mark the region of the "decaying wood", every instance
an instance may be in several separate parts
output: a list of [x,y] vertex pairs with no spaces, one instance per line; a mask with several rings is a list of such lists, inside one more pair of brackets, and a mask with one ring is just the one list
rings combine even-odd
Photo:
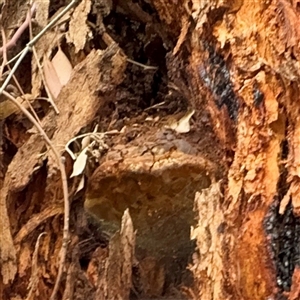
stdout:
[[191,230],[191,238],[197,240],[197,252],[194,253],[191,269],[194,275],[196,281],[194,285],[198,287],[197,299],[230,299],[228,298],[224,298],[222,290],[224,283],[222,255],[223,251],[222,248],[223,244],[224,232],[226,228],[225,219],[221,207],[221,202],[222,196],[220,190],[220,183],[213,183],[208,189],[204,189],[200,192],[196,193],[195,198],[195,210],[198,215],[198,223],[196,227]]
[[[89,0],[80,2],[72,18],[67,38],[78,55],[75,59],[80,60],[90,48],[111,45],[105,50],[92,51],[75,69],[71,80],[62,90],[57,100],[60,116],[50,111],[42,121],[42,125],[56,147],[63,153],[65,144],[76,136],[81,129],[91,124],[94,117],[107,100],[112,100],[114,114],[110,120],[109,130],[117,128],[120,134],[110,137],[106,151],[102,151],[81,199],[87,211],[98,219],[97,227],[111,237],[109,251],[97,245],[91,249],[87,271],[79,264],[79,233],[72,236],[73,256],[67,270],[66,288],[62,299],[72,298],[76,293],[99,299],[129,299],[130,291],[138,295],[158,297],[164,293],[164,287],[172,278],[174,262],[180,256],[186,267],[188,255],[195,251],[189,240],[189,230],[194,221],[193,200],[198,222],[191,235],[198,245],[190,268],[194,278],[194,285],[190,289],[190,295],[196,299],[275,299],[282,297],[292,300],[299,298],[300,186],[300,107],[299,72],[300,42],[299,1],[277,0],[266,1],[188,0],[117,1],[98,4],[103,13]],[[29,140],[19,148],[7,169],[0,197],[0,259],[3,281],[7,283],[14,278],[18,267],[19,275],[14,286],[21,283],[21,277],[26,275],[30,264],[33,243],[24,239],[34,235],[36,240],[38,228],[43,224],[49,233],[41,240],[40,253],[45,262],[41,273],[50,281],[40,280],[39,290],[46,289],[57,272],[55,263],[62,243],[60,223],[62,195],[53,155],[48,153],[43,140],[34,132]],[[191,108],[195,111],[188,133],[180,134],[166,127],[165,117],[179,102],[184,99],[185,106],[178,108],[182,113]],[[126,66],[126,58],[114,40],[123,45],[129,61],[140,60],[133,66]],[[141,73],[145,78],[158,75],[150,84],[138,85]],[[134,70],[142,65],[140,61],[144,64],[155,62],[153,69]],[[133,78],[130,87],[115,88],[123,81],[126,72],[125,85]],[[90,28],[86,19],[88,15],[96,22]],[[72,165],[67,157],[67,172],[71,174]],[[115,233],[123,216],[122,231]],[[33,90],[39,90],[41,85],[33,83]],[[141,281],[137,284],[131,283],[135,276]],[[136,248],[133,227],[137,229]],[[154,49],[161,49],[153,55],[148,55]],[[135,34],[133,43],[128,32]],[[134,275],[132,268],[140,270]],[[17,222],[21,217],[22,227]],[[215,183],[222,177],[221,183]]]
[[122,223],[120,232],[118,232],[111,238],[109,246],[109,255],[105,265],[104,274],[99,278],[98,287],[96,294],[97,299],[103,300],[107,299],[129,299],[129,295],[132,284],[132,269],[135,247],[135,234],[131,218],[128,210],[126,210],[122,218]]
[[[134,224],[141,234],[137,236],[137,245],[149,251],[149,255],[157,256],[159,260],[164,253],[167,257],[171,251],[174,253],[188,241],[189,224],[192,220],[193,194],[193,188],[200,189],[208,186],[217,173],[216,167],[207,159],[198,154],[196,149],[183,137],[173,134],[171,130],[167,129],[162,124],[158,124],[147,132],[148,125],[132,128],[127,128],[124,133],[116,136],[114,140],[116,147],[112,147],[108,152],[103,162],[95,171],[90,179],[85,201],[85,206],[88,211],[107,224],[107,230],[113,230],[119,223],[124,210],[129,207]],[[123,136],[133,131],[139,132],[139,136],[132,144],[122,145]],[[182,175],[188,173],[188,178]],[[150,242],[155,237],[155,243]],[[169,235],[170,240],[164,238]]]
[[[83,127],[87,125],[94,116],[97,111],[104,103],[105,99],[101,100],[98,96],[100,92],[103,94],[112,92],[114,86],[122,81],[122,71],[125,65],[125,58],[121,53],[116,44],[103,51],[93,51],[82,63],[75,67],[73,75],[69,83],[64,87],[57,100],[57,105],[61,114],[57,117],[52,111],[43,119],[42,124],[45,131],[52,140],[53,144],[63,153],[64,145],[72,137]],[[41,163],[41,154],[44,148],[44,140],[37,134],[33,134],[27,142],[21,147],[11,163],[4,179],[4,186],[1,192],[1,213],[3,216],[0,222],[1,233],[0,237],[2,269],[3,279],[5,283],[14,278],[16,270],[15,266],[16,262],[14,246],[11,239],[11,235],[8,221],[6,204],[10,205],[10,199],[14,193],[22,190],[29,182],[34,168]],[[48,152],[50,169],[55,167]],[[24,168],[24,172],[19,172],[20,165]],[[85,99],[85,104],[82,108],[82,99]],[[111,69],[107,68],[111,59]],[[112,70],[117,67],[119,70]],[[59,199],[52,199],[53,202]],[[118,76],[114,75],[118,72]]]
[[29,288],[28,296],[27,294],[26,300],[34,299],[35,297],[35,293],[37,289],[39,280],[39,272],[38,253],[40,244],[40,240],[45,233],[41,233],[38,238],[36,243],[35,248],[32,259],[32,264],[30,281]]
[[[172,24],[171,28],[179,37],[179,45],[188,47],[190,55],[189,64],[193,70],[192,79],[199,91],[198,96],[195,92],[191,100],[197,108],[205,102],[215,125],[215,131],[228,149],[234,149],[234,159],[229,171],[225,195],[226,199],[225,205],[219,208],[224,211],[227,228],[225,232],[229,256],[222,258],[224,264],[231,266],[228,274],[233,291],[231,296],[235,299],[264,299],[278,292],[274,266],[267,246],[273,236],[266,237],[266,233],[263,228],[264,220],[271,204],[277,196],[285,200],[281,210],[282,214],[290,199],[293,206],[294,215],[299,215],[299,98],[299,18],[298,1],[275,0],[270,2],[236,1],[197,1],[182,1],[181,8],[175,7],[167,1],[153,1],[161,19],[167,24]],[[231,80],[225,84],[232,87],[232,93],[222,100],[222,95],[217,91],[225,80],[225,76]],[[186,35],[185,14],[193,20],[193,25]],[[222,101],[223,114],[214,103]],[[286,198],[282,193],[282,186],[290,187],[285,192]],[[287,154],[283,148],[283,143],[287,143]],[[219,297],[225,299],[227,295],[221,293]],[[185,45],[182,41],[182,35],[186,36]],[[176,26],[176,20],[182,20],[181,24]],[[282,172],[287,172],[286,177],[282,177]],[[212,66],[217,64],[215,73]],[[223,59],[216,58],[219,53]],[[220,74],[224,75],[220,82]],[[233,133],[235,138],[230,138]]]

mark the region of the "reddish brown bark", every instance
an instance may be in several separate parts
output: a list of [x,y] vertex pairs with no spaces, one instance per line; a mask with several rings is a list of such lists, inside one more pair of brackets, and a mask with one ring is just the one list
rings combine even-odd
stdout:
[[[91,132],[97,122],[102,132],[118,129],[118,134],[105,135],[93,150],[85,173],[88,184],[76,197],[79,180],[69,179],[72,208],[70,222],[72,231],[66,269],[59,296],[64,299],[77,296],[113,298],[178,296],[181,283],[187,296],[197,299],[274,299],[281,296],[291,299],[299,298],[298,277],[299,251],[297,246],[300,241],[299,142],[299,60],[300,32],[298,0],[255,1],[142,0],[133,2],[114,1],[95,5],[88,1],[82,2],[71,20],[67,43],[59,37],[75,68],[75,73],[56,100],[63,115],[56,116],[46,107],[41,115],[45,130],[63,154],[66,142],[81,132]],[[61,233],[62,195],[58,173],[55,175],[53,155],[46,153],[42,139],[34,131],[29,138],[13,110],[3,114],[6,139],[2,141],[2,163],[4,167],[1,194],[1,275],[5,285],[1,285],[2,299],[8,299],[11,292],[26,298],[28,282],[32,279],[31,268],[36,241],[42,230],[48,234],[41,238],[39,279],[32,294],[42,298],[50,296],[57,273],[57,260],[62,242]],[[118,228],[122,215],[128,207],[132,218],[133,228],[137,229],[136,246],[132,233],[127,244],[118,233],[111,239],[110,250],[101,250],[109,243],[103,233],[111,234]],[[170,129],[170,124],[178,124],[185,112],[195,110],[189,131],[183,134]],[[115,258],[118,282],[113,287],[111,268]],[[91,63],[88,58],[96,54],[91,48],[99,48],[100,61]],[[74,162],[66,155],[66,170],[71,175]],[[190,243],[189,228],[193,225],[192,238],[196,240],[196,251]],[[188,278],[188,272],[183,272],[188,265],[194,277],[194,285]],[[40,82],[32,80],[33,90],[40,90]],[[87,211],[102,222],[94,224]],[[39,51],[50,52],[56,48],[44,49],[45,43]],[[77,28],[75,14],[83,23]],[[47,39],[51,45],[54,32]],[[194,251],[193,260],[189,265],[189,258]],[[9,142],[16,146],[12,152]],[[72,285],[76,279],[80,284]],[[78,145],[72,145],[76,152]],[[195,213],[193,208],[195,192]]]

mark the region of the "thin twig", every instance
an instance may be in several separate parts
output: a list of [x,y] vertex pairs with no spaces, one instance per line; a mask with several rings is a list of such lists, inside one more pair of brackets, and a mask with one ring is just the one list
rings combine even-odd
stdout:
[[[33,3],[32,7],[31,8],[31,14],[28,14],[27,15],[25,20],[15,33],[12,38],[6,45],[6,51],[16,45],[16,43],[26,29],[28,27],[31,20],[31,15],[35,12],[36,8],[36,3]],[[3,54],[4,48],[5,47],[0,47],[0,55]]]
[[[46,81],[44,75],[42,67],[39,61],[39,59],[36,51],[35,46],[32,46],[32,50],[34,57],[36,61],[37,66],[40,73],[41,78],[47,95],[48,97],[47,101],[51,104],[57,114],[59,114],[59,111],[56,105],[50,92]],[[32,23],[30,22],[29,26],[30,40],[34,39],[33,38],[32,29]],[[30,14],[30,11],[29,12]]]
[[167,103],[165,101],[158,103],[151,106],[143,110],[146,111],[156,108],[161,108],[162,104],[163,105]]
[[76,4],[78,0],[72,0],[60,13],[45,26],[41,32],[36,35],[26,46],[22,51],[17,61],[6,79],[2,85],[0,89],[0,94],[2,94],[12,77],[18,67],[24,58],[31,48],[44,34],[47,30],[48,30],[62,17]]
[[[1,68],[0,74],[2,78],[2,76],[5,65],[8,67],[9,71],[12,71],[8,63],[7,65],[7,54],[6,49],[7,51],[6,44],[6,36],[3,28],[2,26],[1,31],[3,43],[3,62]],[[23,98],[27,103],[32,113],[38,121],[39,122],[40,122],[38,117],[33,108],[31,104],[28,100],[27,97],[23,97]],[[24,96],[24,92],[17,79],[15,76],[16,75],[13,75],[13,79],[18,89],[22,95],[23,96]],[[30,18],[31,20],[31,17]]]
[[[3,27],[2,26],[1,31],[3,43],[2,49],[3,55],[3,62],[1,68],[1,78],[3,73],[5,65],[9,66],[8,67],[9,71],[12,71],[8,63],[7,65],[7,50],[6,37],[5,32]],[[13,74],[13,78],[16,85],[22,95],[24,95],[24,93],[19,83],[14,75]]]
[[154,66],[149,66],[135,61],[128,58],[127,57],[127,61],[131,63],[141,67],[145,69],[146,70],[156,70],[159,68]]
[[57,161],[61,174],[62,185],[63,189],[64,205],[64,219],[63,240],[62,245],[60,253],[60,259],[58,273],[53,291],[50,300],[56,299],[56,297],[62,276],[66,257],[69,240],[69,211],[70,209],[68,193],[68,188],[66,172],[63,160],[60,155],[43,129],[40,125],[25,107],[20,104],[17,100],[6,91],[2,91],[2,93],[18,107],[24,114],[35,126],[53,152]]
[[3,61],[1,67],[0,74],[0,78],[2,78],[3,73],[5,66],[7,62],[6,43],[7,43],[6,38],[6,37],[3,26],[1,24],[1,32],[3,44],[2,48],[3,50],[2,49],[3,55]]
[[23,48],[20,52],[8,61],[7,64],[10,64],[19,58],[24,51],[24,50]]
[[119,134],[119,131],[117,130],[113,130],[102,133],[98,133],[95,131],[83,134],[76,136],[68,141],[66,145],[65,146],[65,151],[68,152],[72,159],[75,160],[76,158],[76,157],[72,151],[71,151],[69,147],[71,143],[79,139],[83,138],[87,136],[89,136],[94,139],[99,141],[103,139],[105,135],[115,134]]

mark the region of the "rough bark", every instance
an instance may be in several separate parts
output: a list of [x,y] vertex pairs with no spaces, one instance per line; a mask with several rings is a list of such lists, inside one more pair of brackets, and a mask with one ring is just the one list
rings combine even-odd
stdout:
[[[69,178],[71,210],[70,224],[71,230],[66,266],[58,297],[64,299],[119,299],[157,297],[191,298],[198,299],[297,299],[299,295],[300,222],[299,217],[299,75],[299,4],[297,0],[243,1],[156,0],[91,2],[83,0],[71,15],[68,35],[59,34],[57,38],[75,66],[73,76],[58,96],[56,104],[61,113],[57,117],[52,109],[44,106],[41,115],[43,127],[66,160],[66,172],[71,176],[73,163],[63,148],[76,135],[92,131],[97,123],[100,133],[96,145],[89,154],[89,161],[85,170],[86,186],[77,194],[79,179]],[[62,244],[62,192],[53,157],[38,134],[33,131],[25,133],[29,126],[11,106],[8,112],[2,114],[1,162],[2,168],[0,208],[1,299],[11,299],[12,293],[21,298],[44,298],[50,296],[57,273],[59,251]],[[48,48],[55,33],[51,31],[40,45],[39,51],[52,53],[56,47]],[[195,112],[184,133],[177,129],[192,108]],[[32,86],[34,97],[40,91],[40,78],[33,73]],[[73,151],[80,151],[80,141],[70,144]],[[123,215],[123,228],[118,232]]]

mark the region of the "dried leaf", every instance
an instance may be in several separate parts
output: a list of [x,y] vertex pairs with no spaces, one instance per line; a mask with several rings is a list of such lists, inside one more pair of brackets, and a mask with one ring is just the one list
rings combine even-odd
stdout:
[[185,114],[185,116],[181,118],[178,122],[174,122],[174,123],[170,125],[170,128],[174,130],[179,133],[186,133],[190,131],[190,120],[193,115],[195,111],[193,110]]
[[73,69],[71,64],[69,60],[62,50],[60,48],[53,58],[51,62],[55,70],[59,80],[62,86],[66,85],[69,80]]
[[87,147],[90,143],[91,137],[90,139],[90,135],[89,135],[87,136],[86,136],[82,139],[81,144],[81,149],[83,149]]
[[[37,54],[37,59],[33,54],[32,59],[32,67],[31,65],[32,71],[31,82],[32,88],[31,93],[36,97],[40,95],[40,91],[42,86],[42,80],[39,68],[38,67],[37,60],[38,58],[39,62],[43,57],[50,50],[49,47],[50,41],[52,42],[53,38],[49,37],[57,34],[52,31],[47,31],[35,45],[35,53]],[[48,24],[49,20],[49,8],[50,0],[39,0],[35,1],[37,8],[34,18],[39,28],[43,28]]]
[[80,175],[84,170],[86,165],[87,159],[88,157],[86,153],[87,149],[86,147],[79,155],[76,160],[73,166],[73,171],[70,177],[71,178]]
[[44,58],[44,67],[43,65],[45,80],[51,93],[54,98],[57,98],[61,90],[62,86],[59,79],[55,69],[53,66],[53,65],[45,55]]

